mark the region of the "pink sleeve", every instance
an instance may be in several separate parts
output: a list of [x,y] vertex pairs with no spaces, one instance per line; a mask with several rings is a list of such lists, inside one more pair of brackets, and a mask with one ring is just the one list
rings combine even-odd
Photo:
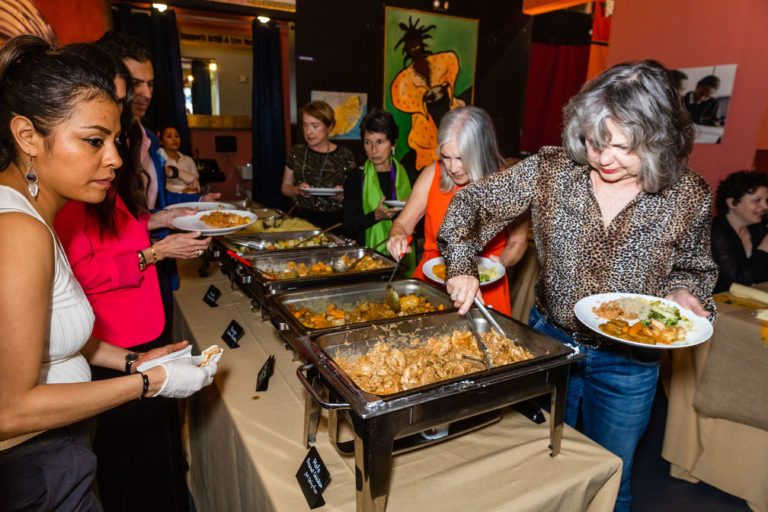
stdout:
[[57,215],[54,222],[55,229],[69,260],[74,273],[86,294],[91,295],[128,287],[138,287],[143,277],[138,267],[138,251],[127,248],[121,249],[113,246],[120,242],[112,238],[104,241],[100,239],[98,224],[95,218],[86,212],[85,203],[71,200]]

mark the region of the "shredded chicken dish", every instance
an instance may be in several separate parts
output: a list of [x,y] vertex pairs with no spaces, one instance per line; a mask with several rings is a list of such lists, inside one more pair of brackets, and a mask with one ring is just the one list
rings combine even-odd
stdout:
[[200,220],[207,225],[214,228],[224,228],[235,227],[247,224],[252,220],[248,217],[222,211],[214,211],[210,213],[202,216],[201,215]]
[[[348,376],[364,391],[379,395],[391,394],[439,381],[458,377],[470,373],[484,370],[483,357],[471,332],[454,330],[451,334],[429,338],[426,343],[412,342],[409,347],[399,349],[382,342],[378,343],[364,355],[349,360],[338,353],[335,360]],[[513,340],[494,331],[481,334],[495,365],[499,366],[534,358],[533,354],[524,348],[517,345]]]

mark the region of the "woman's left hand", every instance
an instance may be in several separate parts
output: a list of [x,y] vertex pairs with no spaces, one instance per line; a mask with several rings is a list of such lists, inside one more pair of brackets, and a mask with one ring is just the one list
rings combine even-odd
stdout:
[[136,369],[142,364],[148,361],[176,352],[185,348],[189,343],[185,340],[180,342],[175,343],[156,348],[144,353],[139,353],[139,357],[131,367],[131,372],[135,373]]
[[446,283],[446,289],[454,302],[454,306],[459,309],[459,314],[467,314],[472,305],[476,296],[482,300],[482,296],[480,292],[479,280],[473,276],[465,275],[460,275],[449,279]]
[[711,312],[704,308],[698,298],[691,293],[687,288],[678,288],[667,294],[665,299],[673,301],[677,303],[681,306],[688,309],[699,316],[706,317],[711,316]]

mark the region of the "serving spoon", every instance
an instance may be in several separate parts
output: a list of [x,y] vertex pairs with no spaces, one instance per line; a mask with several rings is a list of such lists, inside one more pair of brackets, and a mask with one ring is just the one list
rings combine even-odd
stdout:
[[324,229],[317,233],[299,240],[295,245],[296,248],[307,242],[315,238],[324,234],[325,233],[343,225],[343,222],[339,222],[329,227]]
[[379,247],[389,239],[385,238],[373,247],[366,247],[364,252],[362,256],[355,260],[351,265],[347,265],[341,257],[337,257],[332,260],[331,266],[335,272],[339,273],[348,272],[354,269],[360,261],[361,261],[369,254],[374,250]]
[[[391,284],[405,253],[404,252],[400,254],[394,269],[389,279],[385,292],[385,298],[386,302],[392,309],[396,313],[400,311],[400,298],[398,293]],[[412,240],[412,236],[408,237],[407,245],[410,245]]]

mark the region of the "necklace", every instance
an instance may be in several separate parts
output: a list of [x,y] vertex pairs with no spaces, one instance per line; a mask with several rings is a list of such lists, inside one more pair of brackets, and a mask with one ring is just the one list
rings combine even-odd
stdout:
[[[330,151],[330,141],[327,144],[327,149],[320,171],[318,182],[318,186],[322,186],[322,178],[324,170]],[[308,183],[305,176],[305,170],[307,154],[308,154],[309,144],[306,145],[302,165],[302,180],[304,183]]]

